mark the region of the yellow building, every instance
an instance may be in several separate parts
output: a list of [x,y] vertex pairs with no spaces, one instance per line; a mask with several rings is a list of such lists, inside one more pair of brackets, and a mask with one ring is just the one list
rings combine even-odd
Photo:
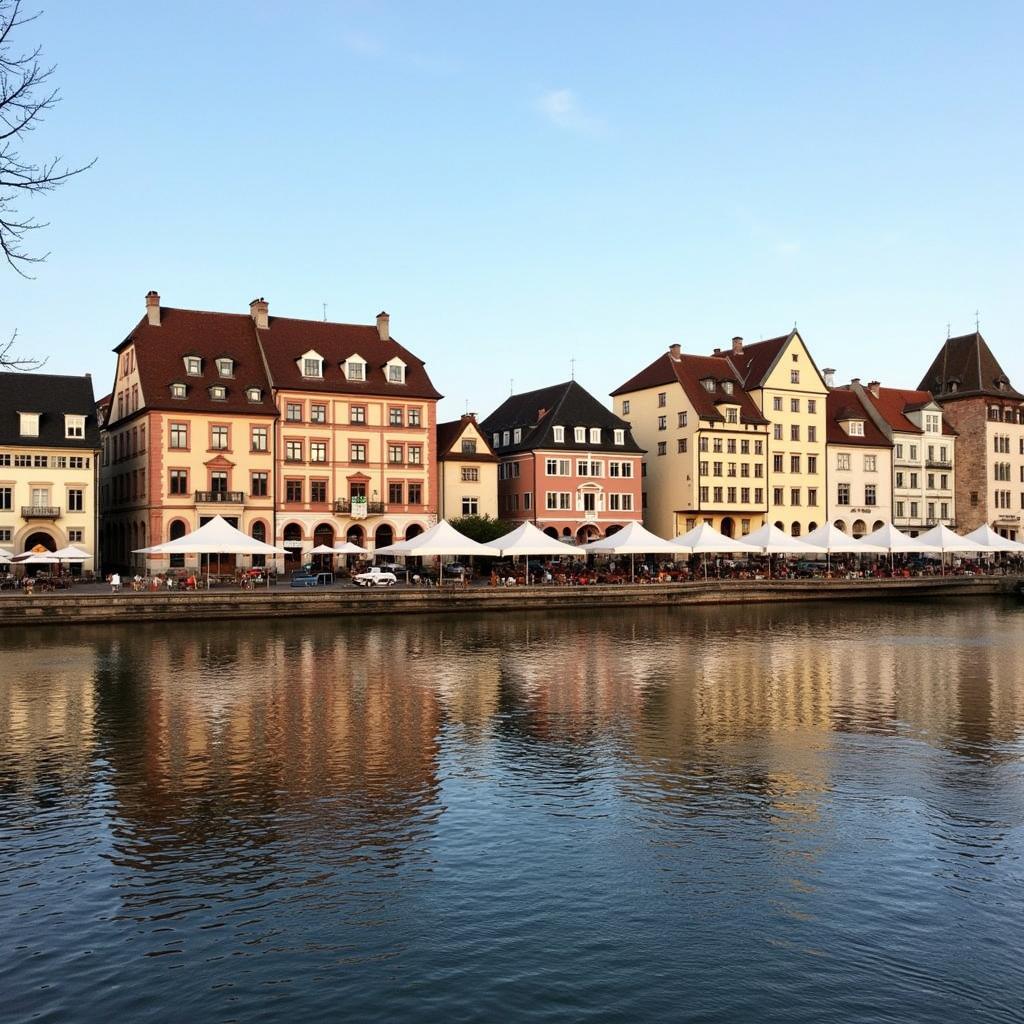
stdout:
[[741,536],[763,526],[767,509],[767,485],[768,422],[742,386],[738,373],[726,357],[684,354],[677,344],[612,393],[614,412],[629,423],[637,443],[646,451],[643,484],[644,524],[653,532],[668,539],[705,522],[729,536]]
[[471,515],[498,517],[498,459],[477,423],[475,414],[465,414],[460,420],[437,424],[438,479],[440,514],[441,518],[450,519]]
[[768,436],[767,496],[769,521],[793,537],[806,534],[826,522],[826,402],[828,387],[795,328],[789,335],[745,345],[742,338],[733,338],[731,350],[726,353],[716,350],[715,355],[725,355],[744,388],[771,426]]
[[98,534],[97,469],[100,441],[91,377],[31,373],[0,373],[0,550],[18,554],[40,545],[50,551],[73,545],[92,554],[89,560],[74,565],[87,571],[96,570]]

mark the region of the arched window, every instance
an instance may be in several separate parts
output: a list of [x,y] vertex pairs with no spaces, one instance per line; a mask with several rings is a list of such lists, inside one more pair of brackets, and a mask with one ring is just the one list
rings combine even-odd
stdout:
[[791,535],[794,537],[799,537],[801,534],[801,524],[797,522],[793,522],[791,529]]
[[846,531],[846,527],[845,523],[841,520],[836,520],[833,525],[839,531],[845,533]]
[[391,545],[394,541],[394,535],[392,527],[387,524],[381,524],[376,530],[374,537],[374,541],[375,549],[377,549]]
[[286,549],[285,566],[286,571],[292,571],[301,564],[302,556],[302,526],[294,522],[285,526],[283,532],[283,545]]
[[[253,539],[261,542],[266,543],[266,525],[262,520],[256,520],[251,527],[251,535]],[[266,556],[260,554],[252,556],[252,565],[255,567],[264,567],[266,563]]]
[[424,532],[424,528],[418,524],[411,524],[406,530],[405,536],[407,541],[415,537],[420,535]]
[[[169,540],[175,540],[185,536],[188,531],[186,523],[183,520],[177,519],[171,522],[169,529]],[[185,564],[185,558],[184,554],[175,554],[170,556],[170,568],[183,568]]]

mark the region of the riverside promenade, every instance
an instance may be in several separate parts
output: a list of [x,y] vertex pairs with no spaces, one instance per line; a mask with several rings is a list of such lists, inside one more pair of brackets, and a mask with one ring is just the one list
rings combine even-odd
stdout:
[[455,612],[482,613],[625,607],[859,600],[930,599],[946,597],[998,597],[1016,593],[1023,579],[1018,576],[950,576],[901,579],[834,580],[715,580],[680,583],[571,586],[543,585],[506,588],[448,586],[439,588],[402,587],[361,589],[333,586],[316,589],[271,588],[265,591],[241,591],[234,588],[196,592],[118,593],[103,591],[36,594],[5,594],[0,601],[0,627],[22,627],[34,623],[49,625],[328,616],[394,615]]

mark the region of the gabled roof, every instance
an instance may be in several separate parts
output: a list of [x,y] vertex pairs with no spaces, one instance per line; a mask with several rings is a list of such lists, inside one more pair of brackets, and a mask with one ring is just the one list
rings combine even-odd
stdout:
[[[639,455],[644,451],[634,441],[629,424],[615,415],[576,382],[569,382],[510,397],[479,425],[488,435],[518,428],[522,431],[521,441],[496,448],[499,456],[517,452],[554,448],[569,451],[593,451],[598,449]],[[586,427],[588,441],[581,443],[575,442],[573,427]],[[557,425],[565,427],[565,442],[554,442],[553,427]],[[601,441],[598,445],[589,442],[589,428],[601,428]],[[615,445],[613,433],[617,429],[625,431],[625,444]]]
[[920,388],[930,390],[939,401],[953,400],[967,397],[984,396],[1022,400],[1024,395],[1013,389],[1004,371],[979,332],[947,339],[921,381]]
[[[877,387],[877,397],[872,390],[865,388],[863,392],[865,401],[871,404],[881,417],[893,430],[905,433],[921,434],[925,432],[910,420],[906,414],[919,410],[934,400],[930,392],[923,390],[914,390]],[[956,436],[956,432],[943,418],[943,433],[949,436]]]
[[[755,402],[743,388],[738,376],[729,360],[723,356],[706,356],[682,354],[677,358],[666,352],[638,374],[612,392],[613,397],[651,388],[676,384],[681,385],[699,419],[715,422],[723,422],[725,418],[718,406],[727,404],[740,406],[740,422],[763,425],[769,422],[760,412]],[[701,382],[708,379],[715,380],[715,389],[709,392]],[[733,394],[727,394],[722,385],[729,382],[733,385]]]
[[[827,420],[826,429],[827,442],[830,444],[855,445],[892,448],[892,444],[876,425],[854,391],[848,388],[838,388],[830,391],[826,399]],[[841,425],[842,420],[857,419],[864,421],[864,436],[849,435]]]
[[[65,448],[89,451],[101,448],[91,376],[70,376],[29,372],[0,372],[0,444],[12,446]],[[39,413],[39,437],[21,437],[19,412]],[[85,416],[84,438],[65,438],[65,414]]]
[[786,335],[749,344],[745,343],[741,351],[727,353],[727,357],[734,367],[741,381],[746,388],[753,389],[762,386],[783,349],[796,332],[791,332]]
[[[497,458],[484,431],[480,427],[473,415],[465,415],[458,420],[437,424],[436,430],[438,459],[443,460],[449,458],[454,461],[477,462],[496,462]],[[473,432],[477,440],[477,453],[470,455],[453,449],[470,425],[474,428]]]

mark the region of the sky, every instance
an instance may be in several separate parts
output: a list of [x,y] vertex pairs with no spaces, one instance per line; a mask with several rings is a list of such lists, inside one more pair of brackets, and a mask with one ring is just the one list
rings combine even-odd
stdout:
[[30,241],[51,254],[28,281],[0,268],[0,339],[16,329],[21,353],[48,355],[47,372],[93,373],[97,397],[108,392],[114,366],[111,350],[136,324],[152,287],[167,306],[245,312],[252,297],[266,296],[272,314],[370,323],[385,308],[395,337],[424,361],[444,399],[441,417],[489,413],[509,394],[575,378],[601,399],[675,342],[692,353],[787,332],[796,322],[819,367],[893,386],[915,387],[947,334],[981,329],[1017,388],[1024,387],[1023,133],[1021,41],[1024,7],[1018,3],[532,3],[201,3],[55,2],[20,37],[43,45],[64,100],[22,148],[25,154],[97,164],[56,193],[21,208],[50,223]]

